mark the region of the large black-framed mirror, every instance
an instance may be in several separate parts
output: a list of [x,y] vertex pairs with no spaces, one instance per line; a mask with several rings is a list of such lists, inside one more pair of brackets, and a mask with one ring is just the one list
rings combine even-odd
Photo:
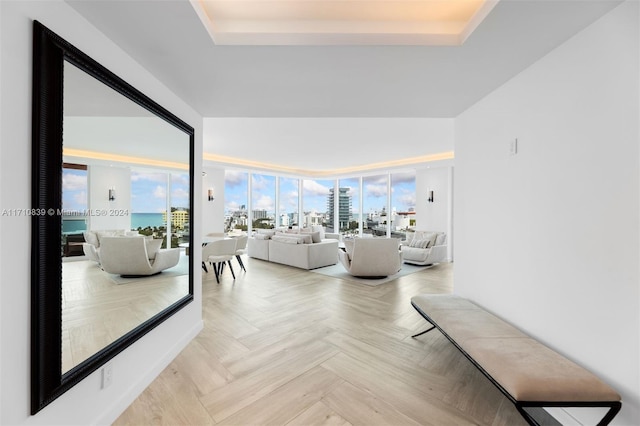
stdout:
[[[33,59],[32,204],[31,410],[33,415],[193,300],[193,262],[184,249],[193,243],[189,224],[193,210],[194,166],[194,129],[186,123],[38,22],[34,21]],[[113,257],[127,249],[125,262]],[[163,260],[162,271],[145,270],[146,265],[160,267]],[[160,206],[154,206],[155,198],[161,198]]]

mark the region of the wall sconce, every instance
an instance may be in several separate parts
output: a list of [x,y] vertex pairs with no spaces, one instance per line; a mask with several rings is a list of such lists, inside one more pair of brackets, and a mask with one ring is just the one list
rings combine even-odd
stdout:
[[115,199],[115,187],[111,187],[108,191],[108,197],[109,201],[114,201]]
[[434,203],[434,192],[433,190],[429,190],[427,191],[428,195],[428,202],[432,203],[433,201]]
[[213,188],[209,188],[208,191],[208,201],[213,201],[215,199],[214,196],[214,190]]

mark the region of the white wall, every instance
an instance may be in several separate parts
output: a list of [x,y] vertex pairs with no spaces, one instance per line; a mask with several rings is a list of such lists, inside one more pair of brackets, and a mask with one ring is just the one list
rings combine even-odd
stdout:
[[[88,208],[90,212],[88,219],[88,229],[93,230],[131,229],[131,175],[130,168],[89,165],[88,170]],[[115,201],[108,200],[109,188],[115,188]]]
[[[202,212],[203,216],[202,227],[202,236],[211,233],[220,233],[224,231],[224,179],[225,173],[224,169],[218,168],[208,167],[203,169],[207,174],[202,177],[203,184],[202,187],[202,195],[203,205]],[[207,192],[209,188],[214,188],[215,200],[210,202],[208,201]]]
[[[448,236],[448,260],[452,261],[452,243],[453,239],[452,230],[453,208],[452,198],[453,192],[453,166],[448,166],[444,167],[433,167],[416,170],[416,229],[441,232],[446,232]],[[434,190],[434,202],[428,202],[428,190]]]
[[[343,173],[340,169],[386,162],[453,151],[453,118],[403,118],[309,117],[301,118],[279,117],[262,118],[252,117],[217,117],[204,119],[205,138],[204,153],[232,157],[240,146],[246,151],[241,160],[249,160],[292,169],[292,173],[303,176],[306,171],[322,171],[338,175]],[[310,155],[288,155],[292,152],[304,152]]]
[[[640,330],[639,261],[639,83],[638,2],[629,0],[572,38],[461,115],[456,120],[455,231],[456,263],[455,292],[474,300],[602,377],[623,395],[623,407],[614,424],[640,425],[639,354]],[[519,153],[509,156],[509,141],[518,137]]]
[[[0,382],[0,424],[14,425],[27,424],[110,424],[155,377],[202,327],[201,304],[201,273],[199,267],[194,268],[195,301],[113,359],[114,381],[108,389],[100,390],[99,371],[95,372],[34,416],[30,416],[30,220],[26,217],[2,217],[0,227],[2,234],[0,245],[0,367],[3,376]],[[0,118],[0,209],[30,208],[31,190],[31,78],[32,56],[32,19],[37,19],[184,120],[196,128],[195,174],[200,176],[202,157],[202,118],[62,1],[0,1],[1,80]],[[196,246],[200,244],[200,216],[194,214],[193,232]],[[201,198],[196,196],[195,214],[201,210]],[[201,190],[201,182],[196,179],[194,191],[197,195]],[[195,264],[200,265],[200,253],[194,253]]]

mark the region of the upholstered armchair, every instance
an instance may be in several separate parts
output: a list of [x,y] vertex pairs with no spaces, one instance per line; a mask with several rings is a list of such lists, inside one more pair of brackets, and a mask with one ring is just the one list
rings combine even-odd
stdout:
[[175,266],[178,264],[180,256],[180,249],[176,248],[168,249],[159,249],[162,240],[156,239],[149,239],[142,237],[103,237],[100,242],[100,258],[102,269],[108,273],[126,276],[145,276],[159,273],[164,270]]
[[349,274],[354,276],[369,277],[382,277],[395,274],[401,269],[402,263],[402,252],[399,251],[399,240],[394,238],[356,238],[350,241],[345,240],[345,251],[339,250],[339,259]]
[[403,254],[404,263],[412,264],[422,266],[432,266],[442,262],[446,262],[447,258],[447,235],[443,232],[417,231],[407,236],[407,241],[402,242],[401,250]]

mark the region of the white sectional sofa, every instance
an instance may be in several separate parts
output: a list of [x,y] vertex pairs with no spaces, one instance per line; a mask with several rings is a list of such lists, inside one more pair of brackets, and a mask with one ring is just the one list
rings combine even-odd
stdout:
[[447,235],[443,232],[417,231],[407,236],[407,240],[402,242],[401,249],[403,256],[404,263],[425,266],[438,264],[447,260]]
[[248,256],[255,258],[296,267],[308,270],[336,264],[338,260],[338,239],[321,239],[321,233],[317,231],[313,232],[277,232],[273,230],[258,230],[256,234],[248,240],[247,249]]

